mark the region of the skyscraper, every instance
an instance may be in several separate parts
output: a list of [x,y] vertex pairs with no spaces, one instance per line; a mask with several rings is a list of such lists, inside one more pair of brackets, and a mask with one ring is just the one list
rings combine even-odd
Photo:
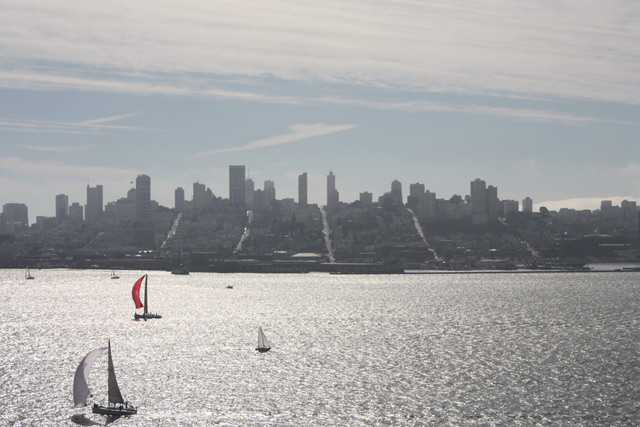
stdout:
[[73,202],[69,208],[69,218],[73,219],[77,221],[82,221],[83,219],[83,207],[77,202]]
[[487,223],[488,219],[486,182],[478,178],[470,183],[470,197],[472,213],[472,220],[474,224],[480,224]]
[[206,192],[206,188],[205,184],[202,184],[196,181],[193,185],[193,195],[192,200],[193,204],[192,208],[195,210],[201,209],[205,206]]
[[20,203],[8,203],[3,205],[4,224],[16,224],[18,223],[24,226],[29,226],[28,217],[28,209],[27,205]]
[[176,212],[184,212],[185,210],[185,193],[183,188],[182,187],[178,187],[175,191],[174,196],[174,208]]
[[274,182],[270,180],[266,180],[264,183],[264,193],[265,201],[267,204],[268,207],[272,201],[276,200],[276,191]]
[[85,218],[86,222],[93,223],[99,222],[102,216],[103,210],[103,185],[98,185],[92,188],[87,184],[87,200],[85,208]]
[[522,200],[522,208],[523,212],[528,213],[532,213],[533,209],[533,202],[531,198],[530,197],[526,197],[526,198]]
[[254,182],[251,178],[247,178],[245,181],[245,203],[247,207],[252,208],[255,206],[254,199],[255,186]]
[[298,176],[298,203],[300,207],[307,206],[308,201],[307,198],[307,173],[305,172]]
[[64,194],[60,194],[55,196],[55,215],[57,219],[63,219],[67,217],[69,212],[69,207],[68,196]]
[[151,188],[150,177],[146,175],[139,175],[136,179],[136,218],[146,218],[150,217],[151,213]]
[[402,185],[398,180],[394,180],[391,185],[391,197],[393,201],[396,206],[403,206]]
[[487,215],[489,221],[497,221],[500,214],[501,214],[500,203],[498,196],[498,190],[496,186],[489,185],[486,191],[487,203]]
[[372,205],[373,201],[373,197],[372,193],[366,191],[359,194],[359,199],[363,207],[369,207]]
[[339,193],[336,189],[335,180],[335,176],[331,170],[327,178],[327,208],[330,210],[336,210],[339,205]]
[[245,165],[230,165],[229,168],[229,198],[232,204],[245,205]]

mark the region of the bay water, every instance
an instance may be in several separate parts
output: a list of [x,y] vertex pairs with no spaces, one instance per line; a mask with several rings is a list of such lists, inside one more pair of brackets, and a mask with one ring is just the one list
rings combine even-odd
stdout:
[[[133,322],[132,286],[146,271],[119,271],[119,280],[110,280],[110,270],[32,270],[35,280],[25,280],[22,270],[0,270],[0,426],[118,425],[123,426],[232,426],[511,425],[640,425],[640,272],[357,275],[301,274],[229,274],[195,273],[183,276],[149,271],[149,309],[164,318]],[[91,408],[73,408],[72,384],[76,367],[89,351],[106,345],[110,338],[117,377],[124,396],[139,409],[136,416],[109,419],[91,413]],[[95,361],[89,379],[93,402],[107,403],[107,359],[104,353]],[[262,326],[273,348],[267,353],[255,352],[258,326]]]

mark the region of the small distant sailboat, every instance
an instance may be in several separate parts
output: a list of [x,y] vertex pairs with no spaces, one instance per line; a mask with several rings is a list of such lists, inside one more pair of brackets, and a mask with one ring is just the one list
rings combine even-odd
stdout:
[[[136,308],[137,309],[144,308],[144,312],[141,314],[136,312],[134,315],[134,319],[138,320],[139,319],[147,320],[148,319],[158,319],[163,317],[159,314],[153,313],[149,313],[148,308],[148,290],[147,275],[145,275],[136,281],[133,287],[132,291],[132,295]],[[144,305],[140,298],[140,293],[141,285],[144,278]]]
[[25,273],[25,279],[30,280],[36,279],[30,273],[29,267],[27,265]]
[[116,274],[113,269],[111,272],[111,279],[119,279],[119,276],[117,275]]
[[258,330],[258,345],[255,349],[259,352],[265,352],[270,351],[271,347],[261,327],[259,327]]
[[93,413],[112,416],[132,415],[137,413],[137,409],[124,400],[120,391],[116,378],[111,351],[110,340],[107,348],[98,348],[90,352],[83,358],[75,372],[74,381],[74,406],[78,408],[86,406],[87,399],[92,397],[88,384],[88,377],[90,369],[97,358],[104,350],[108,349],[108,405],[105,406],[94,403],[92,410]]

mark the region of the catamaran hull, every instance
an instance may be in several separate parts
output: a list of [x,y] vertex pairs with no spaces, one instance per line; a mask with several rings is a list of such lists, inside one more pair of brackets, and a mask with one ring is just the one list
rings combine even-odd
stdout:
[[128,405],[109,406],[105,406],[94,404],[91,412],[98,414],[112,416],[125,416],[137,414],[137,410],[135,407]]

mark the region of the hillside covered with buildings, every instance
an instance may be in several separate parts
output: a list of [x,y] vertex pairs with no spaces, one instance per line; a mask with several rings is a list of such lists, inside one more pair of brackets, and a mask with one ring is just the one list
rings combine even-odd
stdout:
[[151,179],[145,175],[138,176],[135,187],[123,198],[103,204],[101,186],[87,187],[87,204],[71,203],[64,194],[56,196],[56,216],[39,218],[29,226],[27,206],[15,203],[4,204],[0,221],[0,267],[147,269],[198,271],[296,272],[317,271],[363,273],[394,273],[409,270],[576,269],[593,262],[640,262],[639,212],[635,201],[624,201],[619,207],[603,200],[599,211],[578,211],[570,209],[532,211],[532,199],[526,198],[521,202],[499,199],[497,188],[477,179],[471,182],[469,195],[438,198],[422,184],[410,184],[408,195],[403,195],[401,182],[393,181],[389,192],[374,200],[372,193],[362,192],[358,201],[340,202],[333,172],[327,176],[327,205],[307,204],[306,174],[299,175],[299,199],[277,199],[274,182],[266,181],[263,189],[255,189],[253,181],[245,177],[244,166],[229,166],[229,198],[216,197],[204,184],[194,182],[192,197],[187,200],[183,188],[176,189],[175,205],[171,208],[158,205],[151,197]]

